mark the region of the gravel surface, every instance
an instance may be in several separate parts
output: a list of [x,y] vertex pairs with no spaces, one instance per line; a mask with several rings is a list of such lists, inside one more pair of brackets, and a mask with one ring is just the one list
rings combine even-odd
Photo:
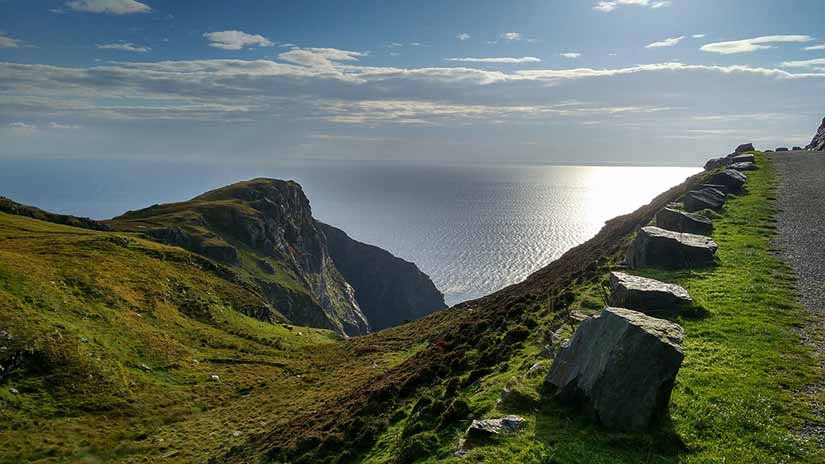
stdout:
[[[800,330],[802,341],[812,347],[818,355],[820,363],[825,363],[825,280],[825,152],[788,152],[771,155],[781,179],[778,200],[778,236],[775,243],[783,259],[793,268],[797,275],[802,304],[811,311],[814,316],[810,322]],[[817,440],[821,447],[825,448],[825,428],[819,424],[808,423],[803,426],[800,434]],[[817,385],[812,385],[800,394],[808,398],[816,398],[825,386],[825,379]],[[825,415],[825,405],[817,404],[815,400],[808,400],[813,402],[814,413],[821,419]]]

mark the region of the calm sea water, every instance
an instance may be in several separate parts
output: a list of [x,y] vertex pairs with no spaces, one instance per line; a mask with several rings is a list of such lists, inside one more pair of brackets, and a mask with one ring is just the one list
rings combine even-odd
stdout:
[[696,172],[699,168],[649,167],[594,167],[502,165],[452,165],[446,166],[348,163],[294,162],[262,167],[210,167],[163,163],[19,160],[0,162],[0,194],[53,211],[106,219],[130,209],[190,198],[204,191],[239,180],[262,176],[296,180],[303,185],[317,218],[343,229],[356,239],[379,246],[419,265],[445,294],[449,305],[488,294],[518,281],[595,235],[607,219],[632,211]]

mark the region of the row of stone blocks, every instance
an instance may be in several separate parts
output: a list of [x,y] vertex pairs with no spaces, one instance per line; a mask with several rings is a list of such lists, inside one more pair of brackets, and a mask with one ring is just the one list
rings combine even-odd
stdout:
[[[690,295],[680,286],[620,272],[610,274],[610,306],[597,315],[582,322],[571,339],[558,354],[545,381],[556,389],[558,397],[564,401],[581,405],[606,427],[619,430],[644,430],[667,412],[673,386],[684,356],[683,347],[684,331],[677,323],[655,317],[670,313],[692,302]],[[712,232],[714,226],[708,218],[691,212],[706,209],[721,210],[728,193],[741,192],[747,178],[735,167],[736,163],[728,163],[732,167],[711,177],[709,183],[685,195],[682,202],[687,212],[670,207],[657,212],[655,226],[641,228],[626,259],[630,268],[653,267],[674,269],[705,266],[713,263],[718,244],[706,235]],[[754,163],[752,154],[749,159],[736,162]]]

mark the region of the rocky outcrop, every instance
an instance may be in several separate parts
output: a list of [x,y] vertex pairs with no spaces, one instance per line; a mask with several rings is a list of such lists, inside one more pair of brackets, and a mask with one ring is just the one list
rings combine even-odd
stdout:
[[[380,249],[354,241],[341,231],[315,221],[308,198],[296,182],[259,178],[210,191],[187,202],[154,206],[138,211],[131,211],[109,222],[117,229],[140,232],[152,239],[184,248],[225,264],[235,271],[243,281],[254,283],[269,303],[294,324],[331,329],[343,335],[363,335],[373,329],[368,312],[377,318],[379,328],[395,325],[406,319],[413,319],[445,307],[443,297],[428,278],[414,264],[405,262]],[[271,318],[265,312],[249,311],[249,315]]]
[[709,183],[723,185],[732,193],[740,192],[743,188],[747,179],[746,175],[739,171],[729,169],[714,175],[709,179]]
[[719,210],[723,207],[726,200],[726,195],[722,192],[713,188],[702,188],[704,189],[688,192],[682,200],[685,209],[689,212],[699,211],[704,209]]
[[824,117],[822,123],[820,126],[812,141],[806,148],[807,150],[816,151],[825,151],[825,119]]
[[322,223],[318,223],[326,237],[328,249],[335,265],[347,281],[354,288],[356,299],[374,331],[398,325],[405,321],[414,320],[436,311],[446,308],[443,295],[435,286],[428,276],[419,270],[415,264],[396,257],[383,249],[356,241],[341,230]]
[[649,267],[659,267],[675,269],[712,265],[718,245],[709,237],[692,234],[674,232],[656,227],[649,226],[641,228],[629,251],[627,259],[629,265],[634,268]]
[[639,312],[618,308],[606,308],[599,316],[585,320],[578,328],[569,345],[560,351],[545,382],[555,388],[557,396],[561,401],[581,406],[605,426],[611,429],[626,431],[640,431],[648,428],[659,418],[666,415],[673,386],[684,356],[682,347],[684,332],[680,326],[668,321],[647,316]]
[[754,161],[755,159],[752,154],[745,154],[748,152],[756,151],[753,145],[749,143],[738,146],[734,152],[724,157],[711,159],[707,161],[704,167],[705,170],[710,171],[724,167],[739,162]]
[[652,311],[675,311],[681,306],[689,304],[693,302],[687,291],[682,287],[674,284],[670,284],[647,278],[632,275],[620,272],[612,272],[610,276],[610,283],[611,293],[609,299],[609,305],[639,311],[645,313]]
[[748,162],[753,163],[755,162],[755,156],[752,154],[739,154],[741,155],[737,155],[730,158],[731,162],[731,164],[738,163],[744,163]]

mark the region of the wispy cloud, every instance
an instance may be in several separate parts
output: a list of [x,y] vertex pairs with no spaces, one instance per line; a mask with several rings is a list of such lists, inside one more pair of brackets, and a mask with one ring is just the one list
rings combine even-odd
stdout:
[[719,42],[707,44],[701,47],[700,50],[711,53],[726,54],[750,53],[756,51],[774,48],[776,43],[800,43],[809,42],[813,40],[812,36],[804,35],[772,35],[734,41]]
[[446,61],[456,62],[479,63],[495,63],[510,64],[533,63],[543,62],[541,59],[534,57],[493,57],[487,58],[465,57],[459,58],[445,58]]
[[69,9],[82,12],[97,13],[120,15],[140,13],[148,13],[153,10],[149,5],[133,0],[73,0],[67,2],[66,5]]
[[581,57],[582,55],[581,53],[573,52],[567,52],[563,53],[560,53],[560,56],[564,58],[571,59],[575,59]]
[[706,37],[706,34],[693,34],[691,37],[694,39],[701,39]]
[[799,61],[789,61],[782,63],[783,67],[808,68],[812,68],[818,66],[825,66],[825,57],[820,59],[807,60]]
[[227,50],[238,50],[255,46],[262,47],[270,47],[275,44],[262,35],[252,34],[237,30],[220,31],[205,33],[203,35],[209,42],[211,47]]
[[825,44],[821,44],[823,45],[817,45],[806,47],[803,49],[807,51],[812,51],[825,50]]
[[677,37],[671,38],[649,44],[644,48],[655,48],[672,47],[678,44],[686,38],[686,36],[681,36]]
[[149,47],[137,45],[129,42],[122,43],[100,44],[96,44],[96,49],[102,49],[123,51],[141,53],[145,53],[151,50]]
[[467,33],[461,33],[456,36],[456,37],[458,40],[463,41],[469,40],[471,37],[471,35]]
[[522,33],[518,32],[507,32],[500,34],[500,38],[504,40],[511,41],[519,41],[523,39],[523,37]]
[[35,125],[29,124],[22,122],[11,122],[6,128],[14,135],[21,136],[25,136],[32,135],[37,132],[37,128]]
[[666,0],[662,1],[652,0],[613,0],[609,1],[598,1],[592,9],[603,12],[611,12],[622,6],[633,5],[647,7],[656,9],[666,7],[671,5],[671,1]]
[[12,38],[0,33],[0,48],[17,48],[21,46],[22,42],[21,40]]
[[332,48],[296,48],[286,52],[282,53],[277,57],[283,61],[313,68],[331,69],[335,67],[338,62],[356,61],[361,57],[366,55],[362,52],[341,50]]

